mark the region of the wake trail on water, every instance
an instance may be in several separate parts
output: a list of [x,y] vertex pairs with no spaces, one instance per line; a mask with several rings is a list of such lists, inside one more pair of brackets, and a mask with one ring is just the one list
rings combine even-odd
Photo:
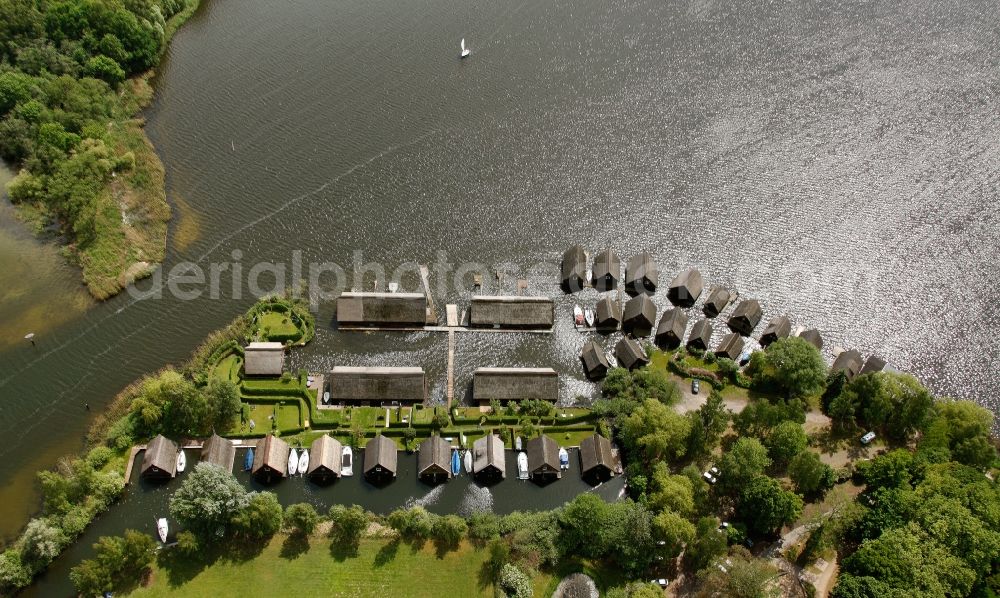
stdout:
[[408,509],[418,506],[425,507],[437,503],[441,496],[444,490],[444,486],[439,484],[422,497],[418,498],[410,497],[406,500],[404,506]]

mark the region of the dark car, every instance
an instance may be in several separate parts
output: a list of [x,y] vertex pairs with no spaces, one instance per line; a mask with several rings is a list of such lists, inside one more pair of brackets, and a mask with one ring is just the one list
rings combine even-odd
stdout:
[[691,390],[693,394],[699,394],[700,388],[700,381],[697,379],[693,379],[691,385]]

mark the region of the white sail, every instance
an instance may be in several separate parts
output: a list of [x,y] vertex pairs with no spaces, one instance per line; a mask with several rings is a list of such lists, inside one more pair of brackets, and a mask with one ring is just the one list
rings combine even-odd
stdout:
[[465,43],[465,39],[463,38],[462,38],[460,47],[461,47],[462,52],[464,53],[466,49]]

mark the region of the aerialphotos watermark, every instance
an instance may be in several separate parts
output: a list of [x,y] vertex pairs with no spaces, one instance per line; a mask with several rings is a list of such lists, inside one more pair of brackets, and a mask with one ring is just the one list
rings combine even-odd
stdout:
[[[168,269],[158,268],[148,278],[127,287],[128,295],[137,300],[161,300],[166,294],[177,300],[192,301],[204,298],[240,300],[246,296],[258,298],[288,291],[295,295],[307,298],[312,310],[317,311],[321,302],[330,301],[349,290],[372,290],[376,280],[381,291],[387,290],[390,284],[397,285],[400,292],[423,292],[420,265],[412,260],[390,268],[381,262],[366,260],[362,250],[355,250],[347,266],[334,261],[312,261],[304,263],[302,250],[293,250],[289,261],[259,261],[252,263],[243,263],[243,252],[237,249],[230,252],[231,261],[211,262],[206,266],[190,261],[176,263]],[[559,271],[559,265],[543,260],[527,267],[507,262],[489,265],[478,262],[454,263],[448,259],[447,252],[439,250],[433,263],[427,264],[428,284],[433,295],[442,296],[471,289],[476,276],[498,276],[510,282],[518,278],[542,276],[555,281]]]

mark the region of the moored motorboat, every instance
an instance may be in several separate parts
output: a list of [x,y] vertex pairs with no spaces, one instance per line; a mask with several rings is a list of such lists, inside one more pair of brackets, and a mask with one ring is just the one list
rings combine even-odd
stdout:
[[585,311],[585,320],[588,327],[593,327],[595,320],[595,313],[593,309],[587,308]]
[[309,453],[307,449],[302,449],[299,459],[298,464],[298,471],[300,475],[304,475],[307,471],[309,466]]
[[452,453],[452,462],[451,466],[452,470],[452,474],[456,476],[461,473],[461,460],[458,449],[454,449]]
[[168,523],[166,518],[159,518],[156,523],[157,525],[157,531],[159,538],[164,545],[167,541],[168,531]]
[[522,449],[522,440],[520,436],[515,436],[514,446],[517,451],[521,451]]
[[353,476],[353,453],[351,447],[345,445],[342,450],[342,461],[341,476],[346,477]]
[[517,457],[518,477],[519,480],[527,480],[529,476],[528,473],[528,459],[526,453],[522,451],[518,453]]
[[582,307],[578,304],[576,304],[573,309],[574,323],[575,326],[580,327],[585,324],[585,315]]
[[249,448],[245,456],[244,463],[244,471],[248,471],[252,469],[254,458],[254,452],[253,448]]
[[288,472],[287,470],[288,476],[292,476],[296,474],[298,470],[299,456],[295,448],[290,450],[287,466]]
[[186,466],[186,457],[185,453],[182,448],[178,453],[176,459],[176,472],[181,473],[185,470]]
[[466,450],[464,454],[464,466],[466,473],[472,474],[473,469],[473,456],[471,450]]
[[569,468],[569,458],[568,451],[564,448],[560,448],[558,455],[559,455],[560,467],[561,469],[566,470]]

